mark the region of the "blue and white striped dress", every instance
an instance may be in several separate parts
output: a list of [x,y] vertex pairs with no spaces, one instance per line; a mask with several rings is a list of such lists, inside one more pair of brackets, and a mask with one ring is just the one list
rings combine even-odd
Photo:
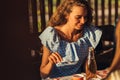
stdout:
[[61,63],[57,63],[52,70],[51,75],[50,73],[49,77],[52,78],[58,77],[71,75],[76,73],[77,71],[81,66],[81,65],[84,61],[88,53],[88,47],[92,46],[93,47],[95,48],[99,42],[100,39],[102,34],[102,31],[95,27],[91,26],[87,27],[88,26],[84,26],[84,35],[81,39],[80,37],[76,42],[68,42],[64,40],[61,40],[61,39],[54,27],[50,27],[50,26],[46,28],[39,37],[43,45],[47,47],[50,51],[51,52],[57,52],[62,56],[63,60]]

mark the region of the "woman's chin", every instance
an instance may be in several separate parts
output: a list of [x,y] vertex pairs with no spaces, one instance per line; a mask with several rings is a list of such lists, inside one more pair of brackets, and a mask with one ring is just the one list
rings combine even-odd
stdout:
[[84,28],[82,27],[76,27],[76,30],[82,30]]

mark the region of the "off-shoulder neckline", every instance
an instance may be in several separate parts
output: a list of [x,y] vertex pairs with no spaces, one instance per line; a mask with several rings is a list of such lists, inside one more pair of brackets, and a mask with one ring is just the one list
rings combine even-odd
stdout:
[[[84,34],[83,36],[83,37],[77,39],[79,40],[75,41],[70,41],[72,42],[62,39],[61,38],[59,34],[55,28],[50,26],[47,28],[53,29],[54,30],[56,35],[59,39],[60,40],[66,43],[76,43],[80,40],[86,37],[85,36]],[[83,32],[83,34],[87,33],[86,32],[85,29]]]

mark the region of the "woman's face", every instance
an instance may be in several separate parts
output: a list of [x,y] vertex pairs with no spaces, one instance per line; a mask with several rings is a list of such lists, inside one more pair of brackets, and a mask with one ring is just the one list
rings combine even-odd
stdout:
[[71,28],[78,30],[80,30],[84,27],[83,26],[87,20],[87,16],[86,18],[87,14],[87,10],[83,7],[79,6],[73,6],[72,11],[67,17],[67,23],[70,27]]

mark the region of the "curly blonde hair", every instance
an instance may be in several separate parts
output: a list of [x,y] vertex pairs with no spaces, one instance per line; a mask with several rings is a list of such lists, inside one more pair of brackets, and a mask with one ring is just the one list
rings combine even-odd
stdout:
[[62,25],[64,25],[67,21],[65,17],[66,17],[66,15],[70,14],[72,11],[71,10],[73,6],[80,6],[85,7],[86,10],[87,8],[87,20],[86,24],[88,25],[91,24],[92,20],[92,9],[88,2],[85,0],[63,0],[59,6],[58,6],[56,11],[51,17],[48,23],[48,26],[53,26],[51,27]]

